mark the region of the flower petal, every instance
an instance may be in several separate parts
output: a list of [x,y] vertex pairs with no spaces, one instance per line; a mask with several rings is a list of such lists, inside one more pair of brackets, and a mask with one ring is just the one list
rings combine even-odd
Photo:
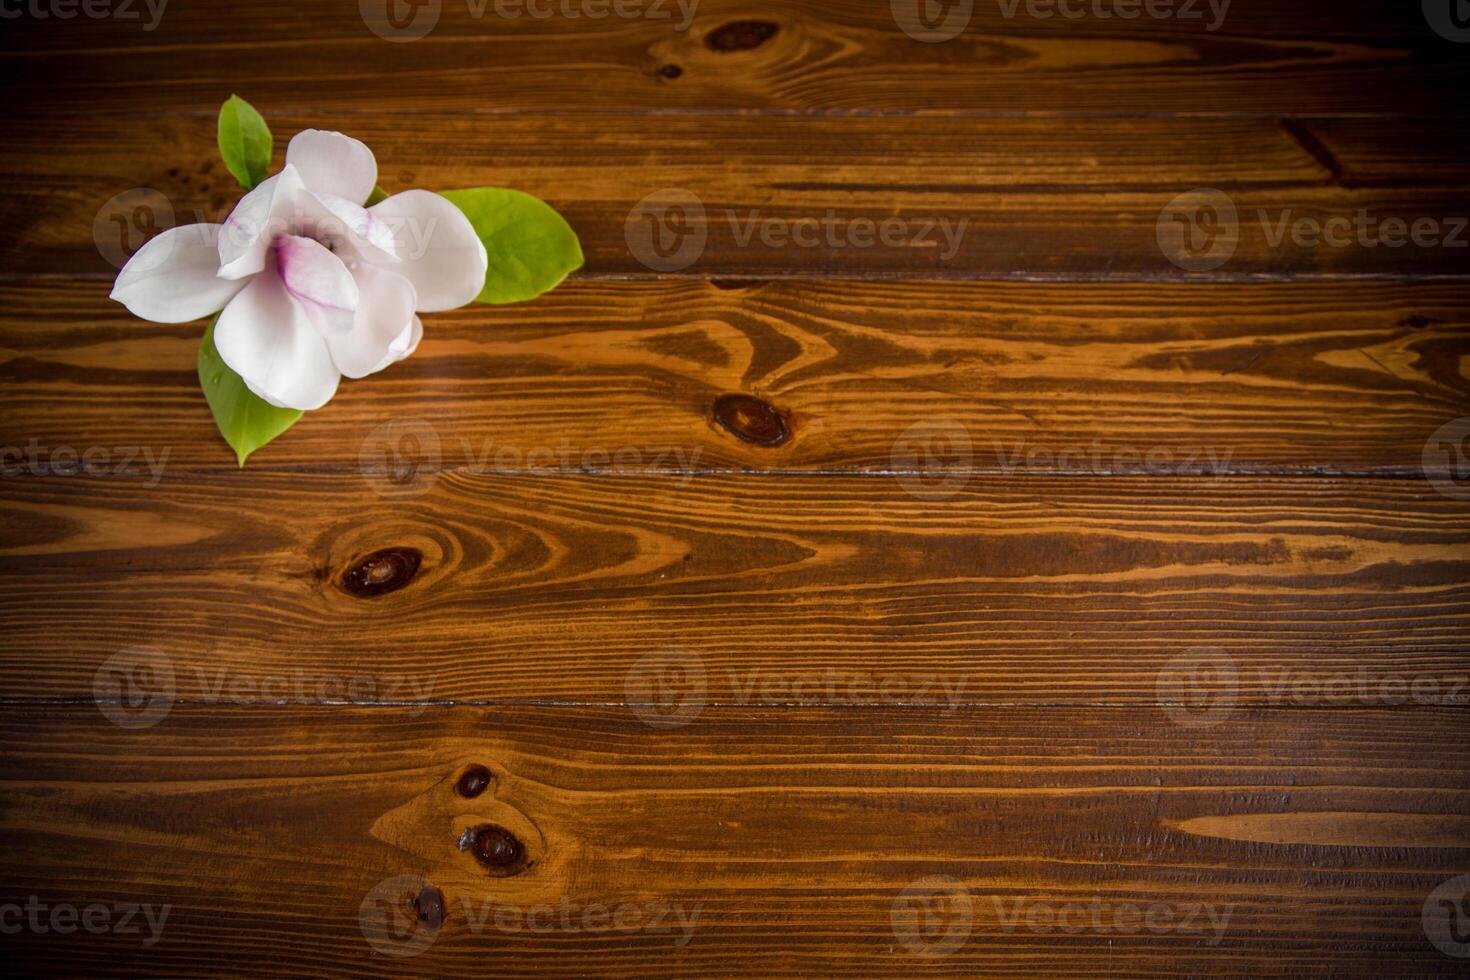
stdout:
[[300,132],[292,138],[288,146],[286,162],[299,170],[307,188],[315,192],[335,195],[356,204],[366,202],[376,184],[377,167],[373,152],[360,141],[339,132],[309,129]]
[[488,262],[486,251],[464,213],[442,196],[424,190],[412,190],[392,196],[367,210],[392,230],[400,263],[392,268],[410,280],[417,290],[417,311],[430,312],[453,309],[471,302],[482,291]]
[[222,308],[243,286],[242,282],[218,278],[219,257],[216,245],[221,225],[203,223],[170,229],[152,238],[130,258],[118,275],[110,296],[141,318],[160,323],[182,323],[208,316]]
[[264,181],[244,196],[222,226],[219,237],[220,277],[237,279],[256,274],[266,266],[266,255],[274,237],[288,231],[297,196],[304,190],[304,185],[295,168],[288,164],[282,172]]
[[398,261],[392,231],[385,223],[375,218],[368,210],[345,199],[331,195],[308,192],[306,196],[315,200],[326,212],[319,212],[316,224],[324,233],[321,238],[335,241],[361,256],[364,260],[380,264],[394,264]]
[[293,235],[283,235],[276,240],[278,272],[287,290],[300,302],[313,325],[324,334],[344,334],[351,330],[359,301],[358,285],[342,261],[325,246],[314,240]]
[[423,336],[423,327],[420,318],[415,314],[408,330],[393,342],[390,348],[394,356],[392,360],[397,361],[405,359],[415,352]]
[[214,339],[217,350],[227,365],[241,376],[251,391],[273,405],[302,410],[318,409],[333,397],[340,378],[322,335],[312,326],[301,305],[294,299],[273,267],[254,277],[225,308],[215,325]]
[[327,342],[334,362],[341,373],[350,378],[361,378],[378,371],[410,354],[416,294],[412,284],[394,271],[360,263],[354,271],[361,298],[350,333],[328,335]]

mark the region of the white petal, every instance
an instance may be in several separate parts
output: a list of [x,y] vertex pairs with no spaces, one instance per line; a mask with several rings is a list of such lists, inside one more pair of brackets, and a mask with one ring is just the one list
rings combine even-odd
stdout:
[[339,132],[308,129],[296,134],[289,143],[286,162],[299,170],[307,188],[314,192],[335,195],[356,204],[366,202],[376,184],[377,168],[374,156],[369,148],[360,141]]
[[317,409],[331,399],[340,377],[321,334],[312,326],[300,304],[296,302],[273,267],[250,280],[249,284],[226,306],[215,325],[214,342],[225,364],[242,376],[250,390],[273,405],[304,410]]
[[220,275],[225,278],[236,279],[256,274],[265,267],[267,252],[275,236],[288,232],[297,197],[305,188],[296,169],[288,164],[281,173],[266,179],[243,197],[221,228],[219,239]]
[[392,268],[412,282],[417,292],[419,312],[430,312],[453,309],[471,302],[482,291],[488,262],[486,251],[466,216],[444,197],[427,191],[411,190],[390,197],[367,210],[392,230],[400,263]]
[[414,321],[415,290],[409,281],[394,271],[361,263],[354,271],[360,292],[360,301],[352,328],[347,334],[328,336],[327,341],[334,361],[340,373],[351,378],[361,378],[378,371],[412,352],[411,341]]
[[151,239],[130,258],[117,277],[111,296],[141,318],[160,323],[181,323],[205,317],[221,309],[245,283],[217,277],[219,258],[217,247],[220,225],[202,223],[169,229]]
[[394,355],[393,361],[404,360],[415,352],[423,336],[423,328],[420,318],[415,314],[408,330],[397,338],[390,348]]
[[309,193],[331,216],[318,222],[325,232],[325,239],[333,239],[357,253],[365,260],[379,264],[392,264],[398,261],[392,231],[385,223],[375,218],[368,210],[345,199],[331,195]]
[[314,326],[325,334],[341,334],[351,330],[359,301],[358,285],[342,261],[327,248],[315,240],[292,235],[284,235],[277,239],[276,250],[278,271],[288,291],[300,302]]

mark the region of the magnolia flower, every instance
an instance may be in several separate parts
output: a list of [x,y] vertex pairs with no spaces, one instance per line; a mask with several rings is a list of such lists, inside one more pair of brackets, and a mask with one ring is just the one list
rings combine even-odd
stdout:
[[466,216],[447,199],[425,190],[409,190],[364,208],[376,184],[377,168],[373,153],[361,142],[337,132],[304,130],[290,140],[284,170],[247,192],[223,225],[205,223],[174,228],[151,239],[123,266],[110,296],[144,319],[167,324],[196,320],[222,310],[214,329],[214,343],[223,360],[255,394],[274,406],[305,410],[320,408],[334,395],[341,376],[362,378],[412,354],[423,335],[418,313],[448,310],[471,302],[483,288],[488,255]]

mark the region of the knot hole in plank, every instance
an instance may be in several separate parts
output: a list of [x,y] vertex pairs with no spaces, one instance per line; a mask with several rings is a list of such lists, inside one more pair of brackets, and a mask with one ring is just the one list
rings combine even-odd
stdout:
[[790,438],[789,417],[766,402],[745,394],[725,394],[714,402],[713,418],[721,426],[742,440],[763,447],[773,448],[785,444]]
[[409,547],[395,547],[376,551],[357,560],[344,571],[341,577],[341,585],[344,591],[359,598],[373,598],[400,590],[409,584],[417,573],[422,563],[423,555],[418,549]]
[[729,53],[752,50],[758,48],[776,36],[780,30],[780,26],[774,22],[758,20],[741,20],[727,23],[711,31],[704,39],[705,46],[716,53]]
[[460,837],[459,846],[461,850],[468,851],[487,872],[496,877],[508,877],[521,873],[531,865],[532,859],[526,846],[514,832],[497,824],[490,823],[466,828]]

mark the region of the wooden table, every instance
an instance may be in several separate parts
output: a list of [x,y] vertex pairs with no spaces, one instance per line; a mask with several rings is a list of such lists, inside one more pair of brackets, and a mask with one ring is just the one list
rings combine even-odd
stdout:
[[[1467,46],[1410,0],[1235,0],[1221,24],[1207,5],[1049,4],[699,0],[687,21],[675,0],[437,0],[384,13],[382,0],[173,0],[165,6],[7,5],[0,240],[0,674],[4,681],[0,957],[27,973],[510,976],[1453,975],[1470,963],[1470,518],[1470,269]],[[551,201],[582,236],[586,268],[536,303],[431,315],[417,355],[342,392],[240,470],[215,430],[194,374],[201,324],[147,324],[106,298],[117,264],[154,229],[226,215],[240,195],[214,150],[214,109],[233,91],[260,107],[279,140],[306,126],[347,131],[375,149],[385,189],[509,185]]]

